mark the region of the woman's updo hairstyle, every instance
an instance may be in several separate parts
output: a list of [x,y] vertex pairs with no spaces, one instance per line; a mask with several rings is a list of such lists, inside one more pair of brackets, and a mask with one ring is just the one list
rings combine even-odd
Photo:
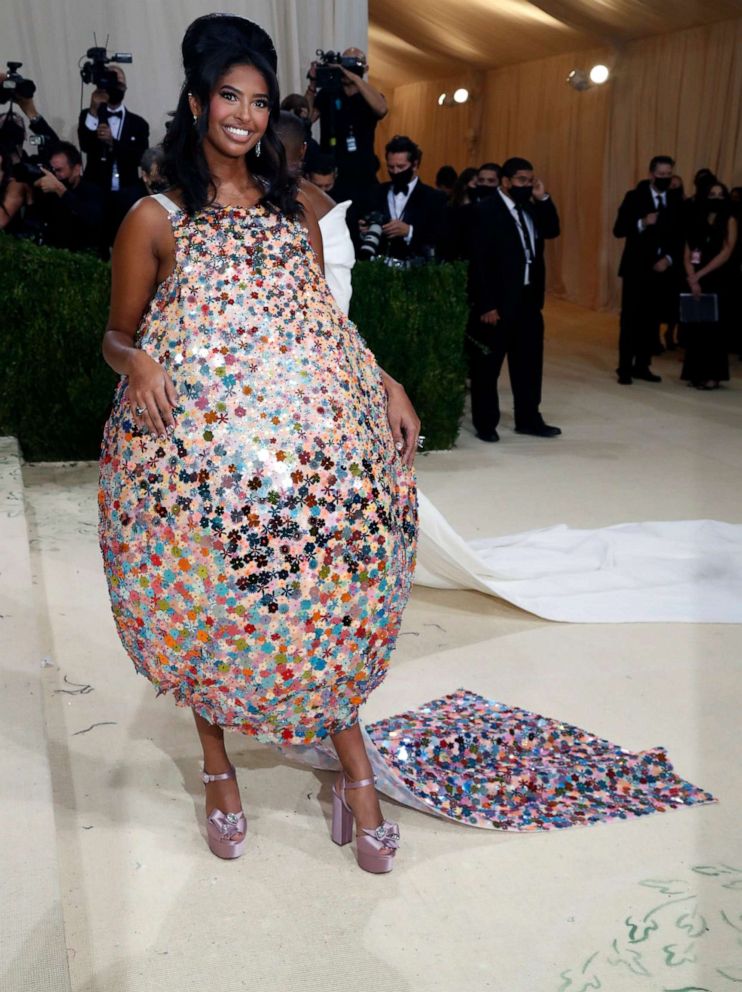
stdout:
[[[181,191],[186,213],[193,215],[216,199],[216,191],[203,150],[203,138],[208,130],[210,100],[221,79],[234,65],[250,65],[262,74],[266,81],[270,111],[268,127],[261,140],[261,155],[257,156],[253,147],[245,156],[249,172],[264,188],[262,203],[291,217],[299,216],[303,209],[296,199],[297,188],[287,169],[285,151],[274,130],[280,110],[279,88],[276,76],[277,56],[270,36],[257,24],[237,15],[213,13],[197,18],[187,29],[182,42],[182,55],[185,78],[177,106],[163,143],[165,154],[164,171],[171,185]],[[197,98],[203,110],[194,126],[188,98],[190,93]]]

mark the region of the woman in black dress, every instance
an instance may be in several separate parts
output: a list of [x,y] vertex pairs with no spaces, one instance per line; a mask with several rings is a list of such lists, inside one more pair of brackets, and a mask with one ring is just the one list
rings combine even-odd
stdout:
[[728,189],[717,181],[703,197],[698,199],[689,224],[685,248],[685,268],[689,289],[695,298],[705,294],[716,294],[718,298],[718,321],[686,324],[686,354],[681,377],[698,389],[717,389],[722,381],[729,379],[726,326],[732,289],[730,260],[733,255],[737,239],[737,222],[731,212]]

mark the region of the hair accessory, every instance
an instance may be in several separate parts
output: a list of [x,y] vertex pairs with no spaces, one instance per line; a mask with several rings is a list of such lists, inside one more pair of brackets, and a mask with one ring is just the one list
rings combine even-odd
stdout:
[[255,147],[255,153],[256,157],[260,157],[261,153],[261,140],[263,139],[259,139]]

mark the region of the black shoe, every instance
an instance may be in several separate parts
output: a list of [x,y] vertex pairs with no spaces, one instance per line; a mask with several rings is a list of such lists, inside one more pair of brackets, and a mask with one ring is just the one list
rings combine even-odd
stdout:
[[649,382],[658,383],[662,381],[661,377],[653,373],[648,369],[638,369],[634,368],[632,372],[633,378]]
[[622,374],[618,374],[617,379],[618,384],[625,385],[629,385],[633,383],[633,379],[630,375]]
[[485,433],[481,433],[478,431],[476,432],[476,436],[479,440],[490,443],[494,443],[500,440],[499,436],[496,430],[491,431],[493,432]]
[[515,427],[515,433],[530,435],[540,437],[555,437],[562,434],[561,428],[556,427],[543,423],[529,428],[523,427]]

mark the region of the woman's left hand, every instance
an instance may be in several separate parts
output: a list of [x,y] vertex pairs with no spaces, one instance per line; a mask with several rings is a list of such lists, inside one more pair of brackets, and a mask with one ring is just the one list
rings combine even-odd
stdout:
[[417,449],[421,423],[403,387],[399,383],[393,382],[386,384],[387,398],[387,415],[395,446],[405,466],[412,467]]

